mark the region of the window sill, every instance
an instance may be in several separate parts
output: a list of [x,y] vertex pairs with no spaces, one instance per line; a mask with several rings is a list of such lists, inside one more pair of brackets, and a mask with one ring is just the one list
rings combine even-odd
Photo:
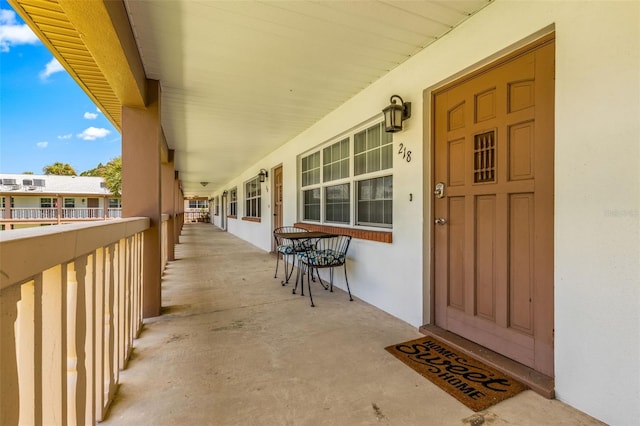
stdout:
[[260,223],[261,222],[261,218],[255,217],[242,217],[242,220],[245,221],[256,222]]
[[374,231],[350,228],[337,227],[333,226],[321,225],[305,223],[295,223],[294,226],[306,229],[310,231],[319,231],[340,234],[353,236],[353,238],[379,242],[386,243],[392,243],[392,237],[393,233],[390,231]]
[[235,215],[228,215],[227,218],[230,219],[237,219],[237,216]]

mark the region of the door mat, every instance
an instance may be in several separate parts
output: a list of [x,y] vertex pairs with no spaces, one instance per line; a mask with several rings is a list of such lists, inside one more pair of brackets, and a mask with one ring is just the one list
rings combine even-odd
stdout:
[[393,345],[385,348],[389,352],[423,376],[444,390],[474,411],[481,411],[526,389],[525,385],[494,369],[464,353],[453,348],[431,336],[425,336],[421,338]]

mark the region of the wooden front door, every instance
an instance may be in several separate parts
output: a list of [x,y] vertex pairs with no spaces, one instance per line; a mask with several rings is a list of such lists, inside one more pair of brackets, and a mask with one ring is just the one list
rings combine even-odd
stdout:
[[[273,170],[273,192],[274,196],[273,209],[273,229],[275,229],[283,226],[283,170],[282,165],[278,167]],[[275,241],[272,242],[273,250],[275,250]]]
[[433,96],[434,126],[434,173],[435,315],[436,325],[473,341],[548,375],[553,376],[553,240],[554,136],[554,37],[549,36],[435,92]]
[[99,211],[98,212],[99,204],[99,199],[97,198],[87,198],[87,200],[88,216],[91,218],[96,217],[100,217],[101,215]]

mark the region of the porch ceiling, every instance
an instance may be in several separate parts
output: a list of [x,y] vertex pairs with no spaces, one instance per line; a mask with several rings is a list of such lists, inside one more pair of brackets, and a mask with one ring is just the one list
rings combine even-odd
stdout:
[[[161,121],[169,148],[175,150],[175,162],[186,196],[209,194],[259,160],[309,127],[353,96],[487,5],[492,0],[434,1],[223,1],[173,1],[123,0],[147,79],[159,80],[162,88]],[[67,67],[80,83],[83,73],[95,80],[101,75],[85,63],[74,65],[76,52],[67,46],[56,55],[66,60]],[[80,84],[103,109],[111,108],[116,97],[122,104],[124,95],[100,85],[96,88]],[[131,90],[139,90],[134,69],[124,80]],[[41,36],[49,37],[54,33],[50,27],[40,25]],[[11,0],[20,3],[44,3],[40,0]],[[119,113],[113,112],[112,121],[119,127]],[[57,0],[63,6],[71,1]],[[206,188],[198,182],[210,182]]]

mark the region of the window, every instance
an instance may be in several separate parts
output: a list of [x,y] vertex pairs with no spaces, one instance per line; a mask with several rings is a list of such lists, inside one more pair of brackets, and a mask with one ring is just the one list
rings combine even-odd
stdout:
[[308,190],[303,191],[304,206],[303,209],[303,216],[304,220],[316,221],[320,221],[320,191],[319,187],[314,189]]
[[215,197],[214,206],[214,213],[217,217],[219,215],[220,205],[220,200],[219,196],[217,196]]
[[234,188],[230,190],[229,195],[229,209],[230,211],[229,216],[237,216],[237,188]]
[[320,181],[320,152],[316,152],[302,159],[302,186],[305,186],[313,184],[318,184]]
[[393,176],[386,176],[384,177],[376,178],[357,182],[357,225],[370,225],[391,226],[392,222],[392,208]]
[[43,208],[50,208],[54,207],[53,199],[51,198],[40,198],[40,207]]
[[393,177],[390,171],[393,166],[393,134],[384,132],[383,123],[378,123],[328,143],[314,152],[304,155],[301,159],[301,208],[302,220],[323,223],[332,223],[359,226],[382,227],[390,228],[392,224],[393,198]]
[[257,218],[261,217],[261,187],[258,175],[255,178],[245,183],[245,213],[244,211],[246,217],[253,217]]
[[323,182],[326,182],[342,178],[345,178],[349,176],[349,138],[346,138],[323,149]]
[[75,208],[75,199],[73,198],[65,198],[64,201],[64,207],[67,208]]
[[359,132],[354,135],[354,175],[361,175],[391,168],[392,166],[392,133],[386,133],[380,124]]
[[189,200],[189,208],[192,209],[200,209],[204,208],[204,209],[208,208],[208,200],[204,199],[191,199],[193,200]]
[[327,222],[350,224],[350,198],[349,183],[339,185],[329,186],[325,188],[325,193],[326,207],[325,218]]
[[108,201],[108,207],[111,208],[121,208],[121,199],[117,198],[110,198]]

